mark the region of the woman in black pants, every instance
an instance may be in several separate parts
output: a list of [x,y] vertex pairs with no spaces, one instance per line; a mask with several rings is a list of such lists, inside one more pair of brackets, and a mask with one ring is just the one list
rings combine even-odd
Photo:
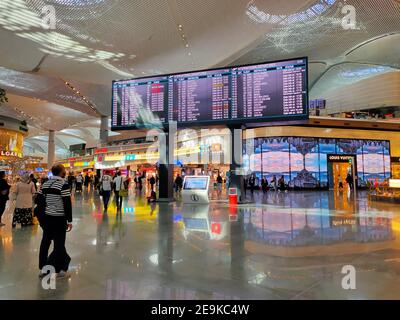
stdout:
[[0,227],[4,226],[6,224],[2,223],[2,216],[5,210],[6,204],[9,198],[9,194],[10,186],[5,178],[5,173],[6,172],[2,171],[0,173]]

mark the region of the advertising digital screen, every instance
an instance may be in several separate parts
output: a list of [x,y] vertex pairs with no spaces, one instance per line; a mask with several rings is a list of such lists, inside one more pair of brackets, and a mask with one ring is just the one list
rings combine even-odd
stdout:
[[[246,169],[258,172],[270,182],[274,175],[278,178],[282,176],[290,188],[328,188],[328,161],[335,162],[348,162],[349,158],[353,159],[354,154],[356,158],[356,170],[357,182],[359,186],[366,186],[367,182],[377,180],[382,181],[392,175],[387,159],[390,160],[390,142],[385,140],[337,139],[298,137],[271,137],[267,138],[246,139],[243,144],[243,162]],[[257,152],[261,152],[262,156],[261,166],[260,166]]]
[[183,189],[188,190],[207,190],[208,186],[208,176],[200,177],[187,177],[189,176],[185,177]]
[[176,121],[179,126],[210,124],[248,123],[276,120],[298,120],[308,118],[307,57],[289,60],[251,65],[230,67],[224,68],[126,80],[113,81],[112,90],[112,129],[117,130],[150,127],[157,123],[164,125],[171,121]]

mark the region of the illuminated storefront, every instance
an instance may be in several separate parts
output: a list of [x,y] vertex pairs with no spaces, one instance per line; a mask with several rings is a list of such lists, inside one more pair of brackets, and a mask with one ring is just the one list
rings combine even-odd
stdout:
[[10,174],[15,173],[22,164],[23,158],[23,152],[24,136],[27,134],[28,130],[26,123],[15,119],[3,116],[0,116],[0,122],[2,126],[0,129],[0,170],[3,171],[3,170]]
[[279,179],[282,175],[290,188],[327,188],[329,184],[329,167],[328,155],[350,155],[355,157],[355,172],[359,186],[366,186],[367,182],[376,179],[381,182],[391,177],[391,154],[399,150],[398,139],[399,133],[368,130],[358,130],[323,128],[287,127],[269,127],[259,128],[246,133],[243,142],[243,162],[246,170],[255,174],[259,183],[264,176],[270,181],[274,175]]
[[352,154],[356,155],[357,163],[357,175],[360,186],[364,186],[368,180],[378,179],[381,181],[390,177],[391,172],[390,167],[390,142],[382,140],[331,139],[322,138],[300,137],[272,137],[268,138],[258,138],[246,140],[244,144],[244,154],[243,159],[245,167],[256,175],[260,179],[265,176],[270,182],[273,176],[279,177],[283,175],[290,188],[324,188],[328,187],[328,163],[327,158],[328,154]]
[[23,158],[23,149],[24,135],[21,133],[16,131],[5,129],[0,129],[0,160],[9,160],[13,158]]

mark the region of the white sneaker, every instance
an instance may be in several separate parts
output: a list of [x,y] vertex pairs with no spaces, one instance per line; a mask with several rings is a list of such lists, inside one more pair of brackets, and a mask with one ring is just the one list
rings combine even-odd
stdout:
[[66,271],[59,271],[61,272],[57,273],[56,278],[59,279],[67,279],[71,277],[71,273],[70,273]]

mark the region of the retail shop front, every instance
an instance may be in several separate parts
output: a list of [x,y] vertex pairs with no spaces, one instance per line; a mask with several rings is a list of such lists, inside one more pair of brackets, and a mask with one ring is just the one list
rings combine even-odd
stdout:
[[254,173],[259,181],[264,177],[269,181],[275,177],[279,178],[283,176],[287,187],[294,189],[315,189],[320,188],[324,189],[333,188],[337,183],[338,176],[341,175],[344,183],[348,172],[355,176],[358,187],[366,187],[369,183],[377,181],[381,183],[386,179],[391,178],[391,155],[399,150],[399,132],[349,129],[285,126],[254,128],[245,132],[243,146],[243,158],[245,170]]
[[68,172],[72,174],[88,174],[91,176],[95,173],[93,156],[88,156],[90,157],[80,157],[68,158],[68,162],[62,162],[62,163]]
[[395,179],[400,179],[400,157],[398,156],[396,157],[391,157],[391,162],[392,178]]
[[100,174],[103,174],[106,170],[112,174],[115,174],[118,169],[122,174],[126,176],[133,176],[137,174],[150,173],[156,173],[156,163],[159,157],[157,153],[146,153],[126,153],[114,155],[104,154],[95,156],[95,169],[100,170]]
[[0,128],[0,171],[5,171],[9,174],[16,174],[22,169],[24,169],[25,165],[23,154],[24,137],[27,135],[28,129],[25,122],[22,122],[16,119],[13,119],[8,117],[0,116],[0,124],[3,128]]

